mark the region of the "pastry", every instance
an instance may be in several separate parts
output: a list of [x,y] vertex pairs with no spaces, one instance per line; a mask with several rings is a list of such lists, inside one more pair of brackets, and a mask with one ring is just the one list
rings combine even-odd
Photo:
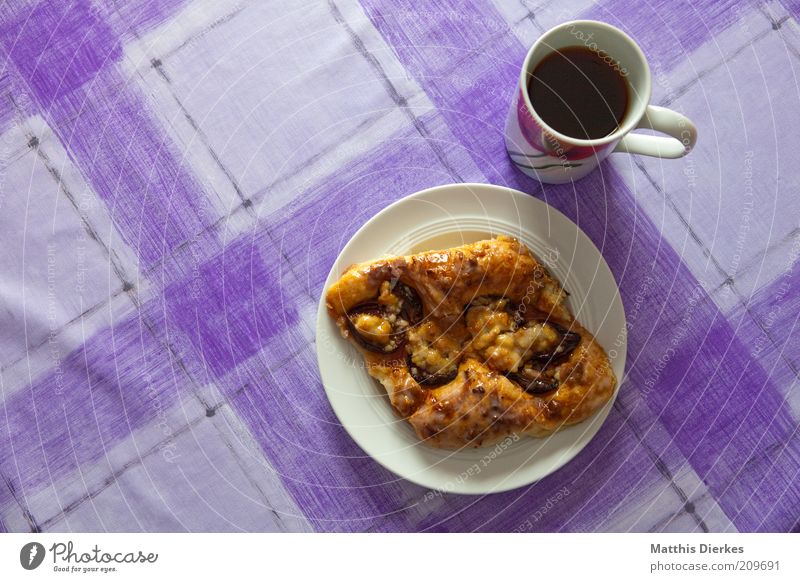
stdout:
[[396,413],[408,421],[420,439],[430,446],[451,449],[486,446],[514,434],[541,437],[589,418],[611,398],[617,383],[608,358],[593,336],[576,321],[565,304],[568,295],[561,285],[523,244],[510,237],[502,236],[445,250],[380,259],[351,266],[326,292],[326,306],[343,335],[359,349],[369,374],[382,384]]

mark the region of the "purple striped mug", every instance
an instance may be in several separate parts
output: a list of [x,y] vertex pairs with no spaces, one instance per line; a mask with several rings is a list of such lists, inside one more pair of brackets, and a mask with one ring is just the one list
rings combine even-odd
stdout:
[[[678,158],[684,156],[695,146],[698,131],[689,119],[677,112],[649,104],[652,86],[649,66],[641,49],[627,34],[609,24],[588,20],[578,20],[564,23],[549,30],[535,42],[525,58],[506,124],[505,141],[508,154],[515,165],[524,173],[546,183],[564,183],[582,178],[598,166],[600,162],[613,152],[625,152],[667,158]],[[531,98],[528,85],[537,66],[549,55],[573,47],[589,50],[596,54],[598,58],[614,68],[627,84],[628,104],[615,130],[598,139],[580,139],[560,132],[544,122]],[[664,133],[670,137],[631,133],[635,128],[645,128]]]

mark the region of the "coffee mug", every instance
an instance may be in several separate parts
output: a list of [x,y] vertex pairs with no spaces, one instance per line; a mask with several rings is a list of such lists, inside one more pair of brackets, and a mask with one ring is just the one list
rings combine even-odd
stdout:
[[[505,138],[506,148],[513,163],[524,173],[546,183],[564,183],[582,178],[594,169],[612,152],[624,152],[666,158],[678,158],[687,154],[696,144],[697,131],[693,123],[681,114],[666,108],[650,105],[652,85],[650,69],[642,50],[626,33],[606,23],[588,20],[577,20],[564,23],[551,29],[536,41],[525,58],[506,125]],[[607,64],[627,82],[627,105],[615,129],[606,135],[595,139],[582,139],[562,133],[544,122],[531,97],[528,86],[536,69],[549,55],[573,47],[592,52],[597,60]],[[652,129],[672,137],[630,133],[636,128]]]

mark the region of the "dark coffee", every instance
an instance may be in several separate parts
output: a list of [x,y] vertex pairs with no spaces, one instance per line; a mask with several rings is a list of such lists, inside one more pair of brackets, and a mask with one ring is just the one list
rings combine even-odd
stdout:
[[528,81],[529,96],[534,109],[548,126],[565,135],[579,139],[597,139],[608,135],[617,129],[622,121],[628,108],[629,96],[628,84],[617,63],[611,62],[608,56],[584,47],[575,46],[560,49],[546,56],[535,68]]

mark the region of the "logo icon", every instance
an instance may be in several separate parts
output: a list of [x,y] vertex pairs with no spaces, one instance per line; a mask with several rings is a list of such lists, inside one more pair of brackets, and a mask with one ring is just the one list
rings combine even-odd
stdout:
[[29,542],[23,546],[20,552],[20,562],[23,568],[27,570],[32,570],[38,567],[43,562],[45,555],[45,549],[43,545],[37,542]]

